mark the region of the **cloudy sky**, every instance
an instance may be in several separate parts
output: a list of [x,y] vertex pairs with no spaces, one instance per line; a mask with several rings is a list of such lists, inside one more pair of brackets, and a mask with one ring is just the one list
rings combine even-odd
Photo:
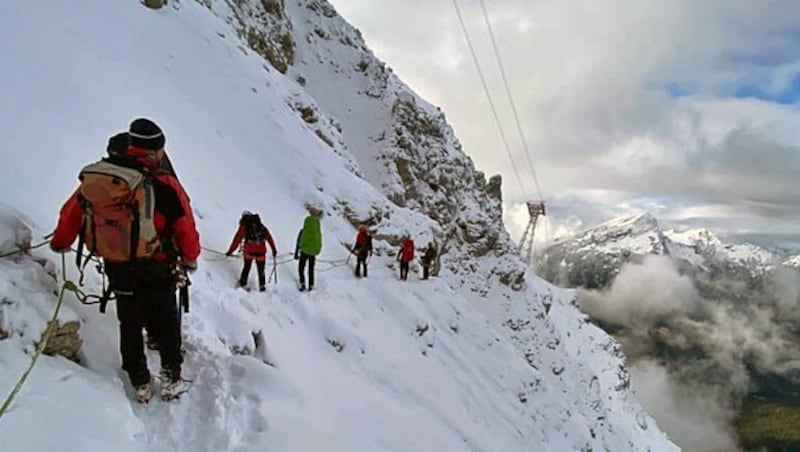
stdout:
[[[800,5],[794,0],[681,0],[659,1],[545,0],[483,0],[490,19],[544,197],[549,206],[550,234],[586,226],[630,210],[648,210],[669,223],[711,227],[723,233],[800,233],[800,108]],[[522,178],[522,188],[515,177],[456,15],[452,0],[331,0],[339,12],[362,32],[370,47],[419,93],[442,108],[480,170],[504,175],[504,193],[513,232],[527,216],[519,203],[537,195],[494,54],[479,0],[458,0]]]

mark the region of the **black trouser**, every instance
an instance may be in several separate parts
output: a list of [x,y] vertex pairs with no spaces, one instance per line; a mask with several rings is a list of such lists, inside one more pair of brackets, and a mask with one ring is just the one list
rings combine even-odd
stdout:
[[409,262],[404,261],[400,261],[400,279],[405,281],[406,280],[407,280],[409,268]]
[[146,324],[148,328],[148,334],[154,336],[158,342],[162,369],[168,369],[174,377],[180,377],[182,358],[180,351],[180,327],[176,296],[176,283],[169,264],[150,260],[141,262],[119,264],[107,263],[105,269],[116,297],[117,313],[120,324],[120,349],[122,357],[122,367],[128,374],[132,384],[136,386],[147,383],[150,379],[143,344],[142,327]]
[[309,289],[314,287],[314,269],[315,265],[316,257],[305,253],[301,251],[299,258],[299,280],[301,285],[305,285],[305,279],[304,272],[307,262],[308,264],[308,285]]
[[367,254],[362,254],[358,253],[357,256],[357,260],[355,272],[355,277],[361,277],[361,268],[363,268],[363,276],[367,278]]
[[421,278],[425,280],[428,279],[429,275],[429,265],[423,265],[423,278]]
[[[240,286],[245,287],[248,281],[253,259],[245,258],[243,267],[239,282]],[[265,261],[256,260],[256,264],[259,284],[259,289],[262,290],[266,287],[265,266]]]

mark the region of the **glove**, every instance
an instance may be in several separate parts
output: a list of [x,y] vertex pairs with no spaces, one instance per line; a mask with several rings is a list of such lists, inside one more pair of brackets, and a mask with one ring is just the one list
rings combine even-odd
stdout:
[[226,253],[225,256],[227,257],[231,257],[233,256],[233,252],[230,251]]
[[299,258],[299,254],[296,252],[295,251],[294,258],[296,260],[300,259]]
[[198,264],[196,260],[182,260],[181,263],[181,267],[188,273],[192,273],[197,270],[198,266]]

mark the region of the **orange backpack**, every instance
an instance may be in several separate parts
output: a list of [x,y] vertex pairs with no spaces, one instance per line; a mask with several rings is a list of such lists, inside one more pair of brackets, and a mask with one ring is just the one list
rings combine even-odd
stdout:
[[122,161],[117,159],[109,158],[86,166],[81,171],[79,177],[80,183],[79,187],[83,217],[78,254],[82,253],[81,244],[85,244],[91,253],[113,262],[124,262],[150,258],[160,248],[161,242],[154,223],[155,202],[154,179],[148,169],[129,160]]

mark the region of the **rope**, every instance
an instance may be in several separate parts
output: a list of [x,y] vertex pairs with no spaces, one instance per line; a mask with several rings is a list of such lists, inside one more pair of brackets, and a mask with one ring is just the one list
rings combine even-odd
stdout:
[[65,291],[77,292],[78,290],[75,283],[66,279],[66,257],[62,252],[62,276],[63,282],[54,311],[35,352],[28,367],[22,375],[11,392],[0,407],[0,419],[5,414],[12,402],[23,386],[35,365],[39,357],[46,347],[52,334],[56,330],[57,322],[57,317],[64,298]]
[[206,251],[224,256],[226,256],[226,253],[222,252],[210,248],[204,247],[206,246],[201,246],[201,249]]
[[[219,262],[227,260],[229,257],[227,256],[222,256],[220,257],[214,257],[210,258],[208,257],[204,258],[205,261],[210,262]],[[241,255],[233,255],[231,257],[238,257]]]
[[19,249],[8,253],[0,254],[0,258],[3,258],[18,254],[26,253],[28,251],[36,249],[41,247],[50,243],[50,239],[46,239],[46,240],[42,242],[32,246],[26,247],[22,247],[18,246]]
[[347,264],[346,262],[342,261],[338,263],[332,263],[333,261],[324,262],[318,260],[318,262],[321,262],[330,265],[329,267],[325,268],[317,268],[316,271],[320,272],[324,272],[332,270],[339,267],[346,266]]

